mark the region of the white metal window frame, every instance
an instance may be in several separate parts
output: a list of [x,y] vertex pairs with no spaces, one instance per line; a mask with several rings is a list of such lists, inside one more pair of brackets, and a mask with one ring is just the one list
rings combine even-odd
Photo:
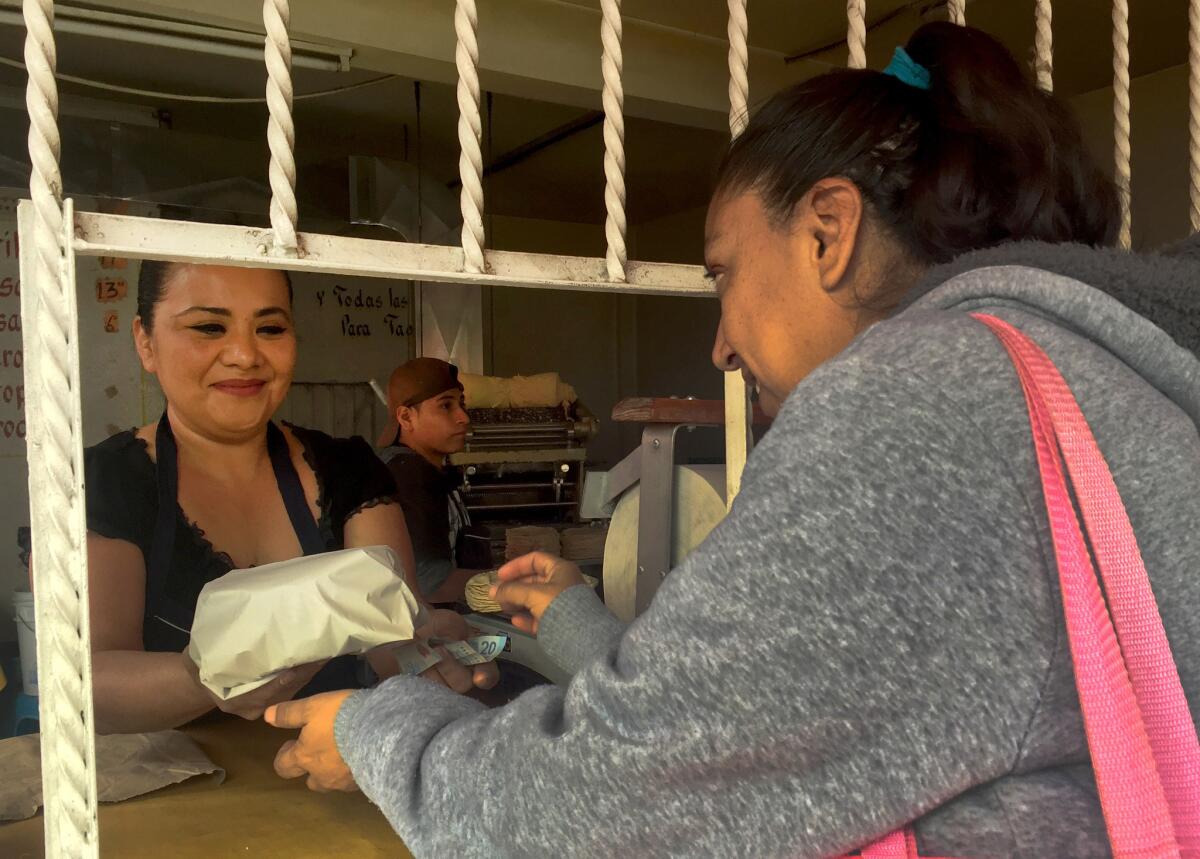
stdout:
[[[601,0],[607,254],[603,259],[486,250],[484,236],[476,0],[456,0],[455,24],[463,240],[461,248],[388,242],[298,232],[288,0],[263,0],[271,185],[270,230],[80,212],[62,194],[53,0],[23,0],[31,162],[30,198],[18,210],[27,403],[29,479],[36,598],[46,856],[51,857],[98,857],[98,844],[86,539],[75,256],[110,256],[265,267],[449,283],[690,296],[713,294],[699,267],[630,261],[626,255],[625,172],[620,0]],[[1113,0],[1115,153],[1122,196],[1122,244],[1130,243],[1128,0]],[[729,0],[730,130],[735,137],[746,125],[748,93],[747,0]],[[748,394],[739,373],[725,374],[728,498],[736,494],[750,444]],[[1200,0],[1189,0],[1192,223],[1200,229]],[[1040,86],[1052,86],[1051,0],[1036,0],[1036,69]],[[847,0],[847,42],[850,67],[866,67],[866,0]],[[946,0],[950,19],[965,24],[965,0]]]

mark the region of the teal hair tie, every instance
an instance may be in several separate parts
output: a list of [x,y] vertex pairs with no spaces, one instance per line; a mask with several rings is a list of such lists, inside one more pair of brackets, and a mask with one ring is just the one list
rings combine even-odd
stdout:
[[891,76],[905,84],[921,90],[929,90],[931,85],[931,76],[929,70],[914,60],[903,47],[897,47],[889,65],[883,70],[883,74]]

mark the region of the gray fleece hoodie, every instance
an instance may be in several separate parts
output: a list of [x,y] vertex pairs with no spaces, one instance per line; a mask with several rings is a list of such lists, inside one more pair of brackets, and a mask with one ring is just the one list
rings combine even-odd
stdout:
[[417,857],[813,857],[839,855],[914,819],[923,854],[985,859],[1108,856],[1075,692],[1048,529],[1023,398],[1007,356],[993,335],[966,313],[985,309],[1021,327],[1052,356],[1071,385],[1110,464],[1136,531],[1193,713],[1200,714],[1200,368],[1192,291],[1200,266],[1187,260],[1019,245],[966,259],[931,278],[923,296],[895,317],[872,328],[796,388],[750,461],[733,512],[665,582],[647,613],[625,628],[582,586],[562,593],[543,616],[539,641],[574,677],[569,687],[538,687],[494,711],[418,679],[396,678],[348,700],[337,717],[336,742],[358,781]]

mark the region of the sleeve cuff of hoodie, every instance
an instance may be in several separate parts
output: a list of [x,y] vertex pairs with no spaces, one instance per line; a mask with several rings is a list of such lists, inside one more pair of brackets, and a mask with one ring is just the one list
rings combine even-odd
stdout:
[[363,689],[354,692],[344,700],[335,717],[334,728],[334,741],[344,760],[348,746],[350,727],[355,716],[366,702],[369,690]]
[[403,726],[412,739],[427,733],[431,736],[448,722],[487,709],[479,702],[421,678],[395,676],[372,689],[357,690],[345,699],[339,709],[334,722],[334,741],[340,755],[351,768],[365,792],[364,777],[372,780],[386,774],[373,771],[382,759],[383,741],[389,733]]
[[590,586],[579,584],[566,589],[551,602],[540,620],[537,639],[543,651],[564,671],[573,675],[589,661],[606,650],[626,630],[626,625],[607,609]]
[[[448,786],[458,778],[448,762],[455,759],[446,749],[471,745],[480,735],[489,713],[482,704],[422,678],[395,676],[371,690],[354,692],[343,701],[334,721],[334,743],[362,792],[381,809],[392,826],[418,855],[432,855],[429,851],[419,849],[431,836],[420,827],[435,824],[416,819],[430,810],[424,804],[432,795],[435,804],[456,795]],[[464,813],[453,807],[443,812],[436,825],[445,827],[445,816]],[[472,830],[465,843],[479,842],[478,834]],[[457,794],[460,798],[469,796],[470,790]],[[473,724],[470,717],[481,717],[481,721]],[[465,828],[473,829],[468,820]]]

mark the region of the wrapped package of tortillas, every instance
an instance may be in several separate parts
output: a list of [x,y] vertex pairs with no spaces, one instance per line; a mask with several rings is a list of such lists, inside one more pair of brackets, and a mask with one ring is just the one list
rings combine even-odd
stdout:
[[188,655],[198,665],[200,682],[224,700],[252,691],[289,667],[349,654],[363,653],[379,645],[412,639],[414,629],[425,623],[421,606],[404,580],[396,555],[385,545],[329,552],[232,572],[205,585],[199,597],[192,627]]

